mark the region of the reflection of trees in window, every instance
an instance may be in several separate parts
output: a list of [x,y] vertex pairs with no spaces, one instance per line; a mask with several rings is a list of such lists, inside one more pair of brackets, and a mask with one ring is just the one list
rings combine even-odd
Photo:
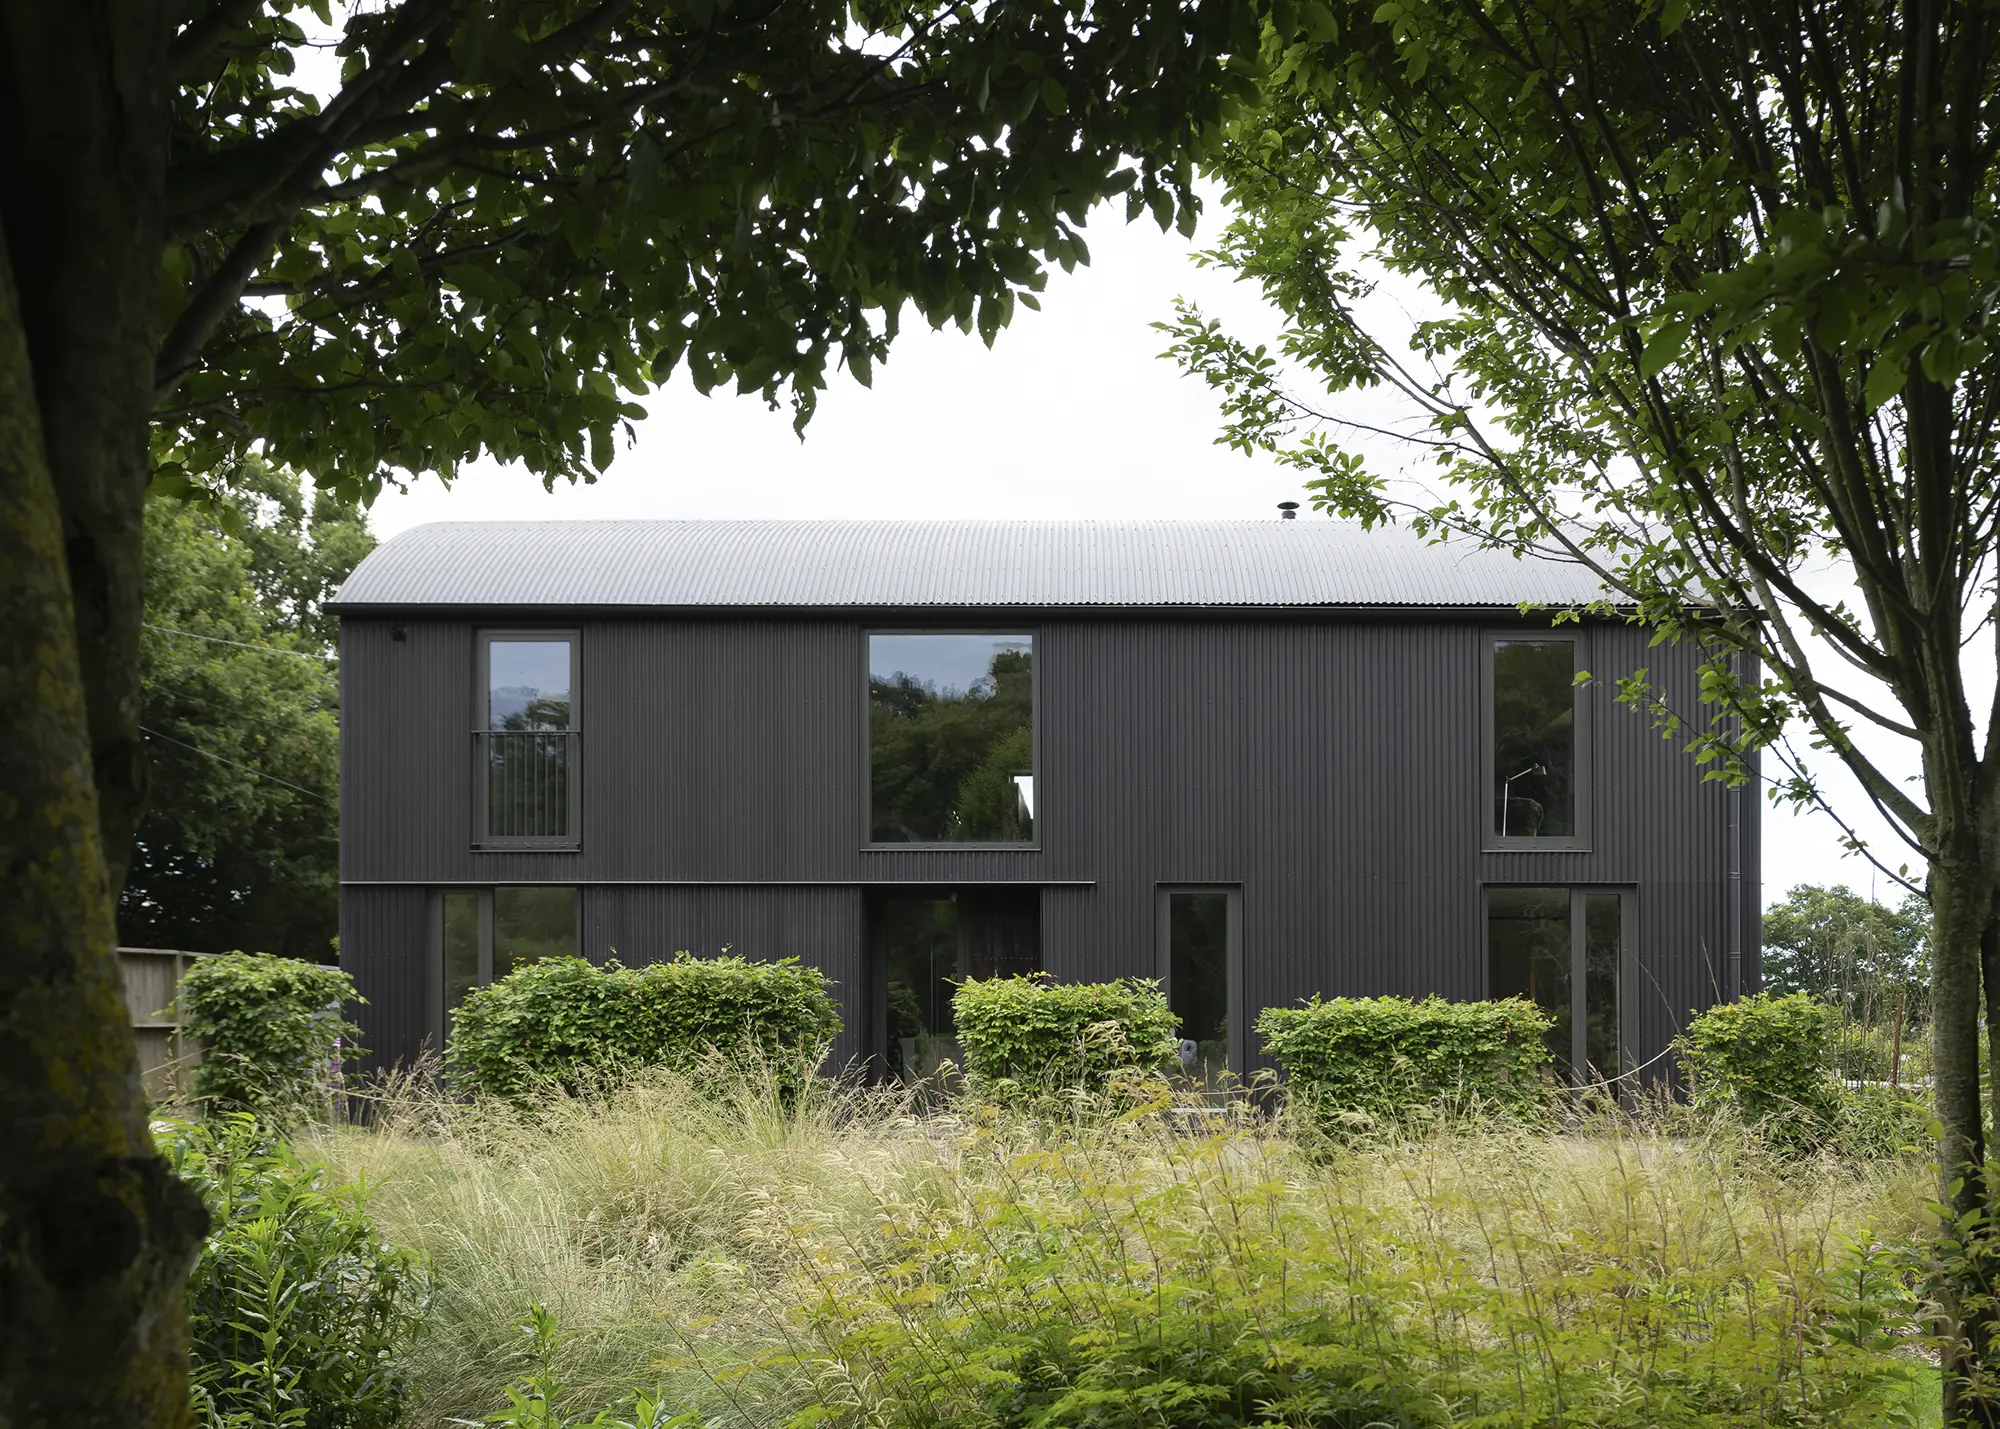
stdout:
[[488,643],[487,724],[483,737],[486,751],[486,838],[560,840],[573,838],[571,807],[575,742],[571,697],[573,652],[570,640],[515,640],[494,638]]
[[1523,997],[1544,1009],[1553,1019],[1547,1040],[1559,1075],[1566,1080],[1591,1081],[1616,1077],[1622,1072],[1620,990],[1624,975],[1626,899],[1619,891],[1547,887],[1492,887],[1486,891],[1490,997]]
[[[870,693],[871,840],[878,842],[1025,842],[1033,839],[1032,653],[1027,637],[926,637],[932,647],[960,640],[992,650],[983,675],[960,686],[926,670],[883,669],[871,658]],[[870,655],[893,655],[895,647],[885,643]]]
[[514,886],[493,889],[493,974],[496,979],[522,966],[548,958],[574,956],[577,952],[578,889],[566,886]]
[[1541,1007],[1552,1019],[1546,1041],[1564,1080],[1569,1078],[1573,1061],[1571,1020],[1572,1014],[1571,897],[1569,888],[1492,888],[1488,893],[1489,992],[1493,998],[1521,997]]
[[1498,640],[1492,650],[1493,746],[1493,833],[1509,838],[1567,838],[1576,836],[1574,646],[1569,640]]

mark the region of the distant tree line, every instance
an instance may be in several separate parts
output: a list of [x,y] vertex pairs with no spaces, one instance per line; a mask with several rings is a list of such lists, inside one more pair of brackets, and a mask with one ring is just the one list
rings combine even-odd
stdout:
[[120,942],[204,952],[262,951],[319,961],[333,960],[338,921],[338,631],[324,604],[374,543],[357,500],[307,490],[297,476],[247,463],[225,497],[191,501],[155,494],[145,510],[145,626],[141,639],[143,726],[152,768],[152,789],[117,912]]

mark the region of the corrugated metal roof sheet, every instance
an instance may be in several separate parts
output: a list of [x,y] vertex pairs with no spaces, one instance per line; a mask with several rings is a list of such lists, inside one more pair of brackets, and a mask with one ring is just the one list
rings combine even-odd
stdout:
[[1290,521],[487,521],[438,523],[412,529],[387,541],[360,564],[333,602],[337,607],[538,607],[793,608],[1491,606],[1582,603],[1597,598],[1596,581],[1576,567],[1481,549],[1464,540],[1432,545],[1399,528],[1369,530],[1322,519]]

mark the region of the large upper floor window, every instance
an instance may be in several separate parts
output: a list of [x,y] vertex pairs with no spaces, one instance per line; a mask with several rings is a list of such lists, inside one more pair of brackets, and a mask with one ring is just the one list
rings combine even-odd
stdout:
[[872,633],[868,638],[869,736],[869,838],[878,844],[1028,844],[1035,839],[1034,638],[1028,633]]
[[478,842],[485,847],[574,847],[578,841],[578,731],[574,699],[577,642],[573,633],[557,632],[483,633],[479,644],[481,727],[474,733],[478,747]]
[[1486,838],[1490,846],[1581,846],[1586,833],[1584,772],[1586,751],[1577,639],[1572,633],[1491,636],[1487,648]]

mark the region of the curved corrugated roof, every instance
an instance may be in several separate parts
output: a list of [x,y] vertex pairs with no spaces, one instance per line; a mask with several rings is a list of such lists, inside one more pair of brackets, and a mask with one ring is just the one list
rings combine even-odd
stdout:
[[480,521],[427,524],[389,539],[359,565],[333,603],[342,609],[432,607],[814,608],[1487,606],[1566,605],[1597,599],[1597,582],[1576,567],[1478,548],[1467,540],[1432,545],[1403,530],[1302,519],[1293,521],[1067,521],[961,520],[863,521]]

